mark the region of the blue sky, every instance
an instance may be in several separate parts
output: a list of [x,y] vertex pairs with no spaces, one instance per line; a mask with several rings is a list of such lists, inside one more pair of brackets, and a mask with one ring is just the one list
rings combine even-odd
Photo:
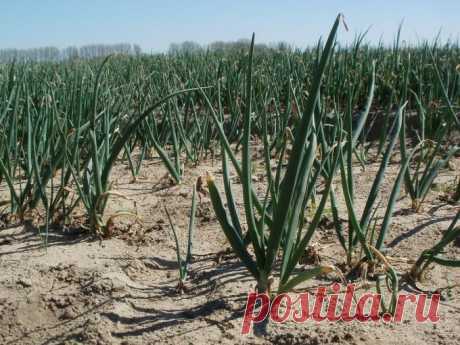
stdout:
[[71,45],[79,46],[92,43],[108,43],[127,42],[140,44],[144,51],[165,51],[170,43],[191,40],[204,44],[219,40],[235,40],[241,38],[249,38],[252,32],[256,32],[256,42],[286,41],[300,47],[313,44],[321,36],[327,33],[337,13],[343,12],[350,31],[340,30],[339,39],[343,42],[350,41],[356,33],[362,32],[371,27],[367,37],[368,41],[377,43],[381,36],[385,42],[391,42],[400,22],[404,19],[402,38],[415,43],[419,38],[433,39],[440,29],[444,40],[450,38],[456,40],[460,38],[460,0],[424,0],[346,1],[324,0],[320,1],[294,0],[272,1],[249,0],[217,1],[205,0],[179,1],[133,0],[129,1],[115,0],[21,0],[11,1],[3,0],[0,4],[0,48],[27,48],[51,45],[61,48]]

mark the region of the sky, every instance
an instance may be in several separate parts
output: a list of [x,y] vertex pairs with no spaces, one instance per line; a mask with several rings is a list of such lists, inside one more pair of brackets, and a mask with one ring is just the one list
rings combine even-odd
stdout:
[[441,39],[460,40],[460,0],[387,0],[383,1],[329,0],[314,1],[300,0],[239,0],[227,1],[195,0],[191,1],[121,0],[3,0],[0,4],[0,48],[29,48],[47,46],[65,47],[99,43],[109,44],[122,42],[139,44],[145,52],[165,52],[170,44],[191,40],[204,45],[218,40],[229,41],[250,37],[255,31],[257,43],[284,41],[301,48],[313,44],[322,36],[326,36],[337,14],[342,12],[350,30],[341,29],[338,37],[342,43],[350,42],[354,36],[370,28],[366,37],[368,42],[377,44],[381,37],[385,43],[391,44],[399,25],[403,20],[402,39],[415,43],[421,39],[433,40],[441,29]]

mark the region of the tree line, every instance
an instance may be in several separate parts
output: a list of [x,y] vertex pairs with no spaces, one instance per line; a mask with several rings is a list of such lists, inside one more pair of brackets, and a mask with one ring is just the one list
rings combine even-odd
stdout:
[[14,61],[21,62],[33,61],[34,62],[42,62],[47,61],[56,62],[66,60],[79,59],[89,59],[106,56],[112,54],[139,55],[143,52],[138,44],[120,43],[116,44],[93,44],[81,46],[82,47],[71,46],[61,49],[51,46],[26,49],[14,49],[10,48],[6,49],[0,49],[0,63],[6,63]]
[[[61,49],[52,46],[24,49],[13,49],[15,48],[0,49],[0,63],[8,63],[13,61],[22,62],[56,62],[77,59],[89,59],[107,56],[113,54],[134,55],[138,55],[142,54],[142,49],[138,44],[120,43],[115,44],[92,44],[79,47],[71,46]],[[227,42],[223,41],[216,41],[206,45],[201,45],[193,41],[185,41],[181,43],[173,43],[169,45],[168,54],[172,55],[190,53],[197,53],[207,51],[220,52],[227,53],[240,51],[248,48],[250,40],[246,39],[238,39],[240,40]],[[259,43],[254,46],[258,51],[273,50],[284,51],[293,50],[292,46],[285,42],[276,42],[271,44]]]
[[[192,41],[185,41],[181,43],[173,43],[169,45],[168,53],[172,55],[178,54],[191,53],[195,53],[207,51],[220,52],[232,52],[247,49],[250,44],[250,39],[240,39],[236,41],[216,41],[211,43],[207,45],[200,45],[199,43]],[[255,44],[255,49],[260,52],[261,51],[271,50],[284,51],[292,51],[293,47],[289,44],[285,42],[275,42],[270,44],[263,43],[259,43]]]

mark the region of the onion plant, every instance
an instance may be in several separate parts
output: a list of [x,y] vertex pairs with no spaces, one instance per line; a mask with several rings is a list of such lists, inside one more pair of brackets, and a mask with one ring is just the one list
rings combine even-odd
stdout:
[[[347,261],[351,266],[357,244],[360,243],[366,254],[367,259],[372,260],[373,256],[366,243],[373,243],[373,229],[372,225],[376,210],[379,205],[376,205],[381,185],[384,180],[385,172],[389,164],[401,127],[405,104],[398,111],[394,121],[389,142],[385,151],[377,173],[375,177],[364,208],[360,218],[358,218],[352,191],[353,189],[352,179],[353,173],[353,164],[343,158],[340,161],[340,169],[342,177],[342,185],[347,208],[348,220],[348,233],[346,238],[339,218],[337,202],[333,191],[331,191],[331,207],[333,211],[334,222],[339,241],[347,253]],[[393,190],[389,201],[376,247],[381,249],[385,235],[390,225],[391,221],[392,213],[401,183],[401,178],[397,178],[394,184]],[[345,147],[348,153],[353,151],[353,141],[348,141]],[[401,171],[399,176],[403,176],[407,167],[407,163],[402,165]],[[362,259],[358,257],[358,262]]]
[[194,183],[193,189],[191,210],[188,227],[187,247],[186,251],[185,258],[181,255],[181,250],[178,237],[177,232],[174,225],[166,206],[165,205],[165,209],[170,225],[174,239],[179,273],[179,282],[177,288],[178,292],[183,292],[185,289],[185,283],[188,277],[188,272],[189,266],[192,260],[192,255],[193,235],[195,227],[196,209],[196,186]]
[[459,210],[446,231],[444,233],[442,237],[434,246],[429,249],[424,250],[413,266],[410,272],[410,277],[415,281],[423,280],[424,274],[431,264],[436,264],[449,267],[460,267],[460,259],[455,259],[447,258],[442,255],[445,251],[448,245],[456,240],[460,235],[460,226],[455,227],[460,219],[460,210]]
[[[317,62],[313,80],[305,107],[301,110],[301,115],[294,129],[294,140],[284,177],[277,180],[272,179],[270,167],[266,167],[266,179],[269,185],[263,202],[257,202],[262,205],[259,215],[255,209],[255,201],[259,198],[253,193],[252,180],[252,166],[250,137],[254,114],[252,110],[252,97],[253,89],[252,78],[254,39],[253,34],[248,59],[246,81],[246,92],[242,142],[242,152],[241,177],[244,201],[244,210],[248,236],[253,256],[244,241],[244,235],[241,228],[242,221],[237,214],[235,205],[230,202],[229,211],[225,208],[213,176],[208,174],[207,182],[213,207],[220,224],[228,240],[234,251],[257,282],[257,291],[270,294],[273,290],[273,272],[278,254],[282,255],[277,292],[287,292],[304,281],[320,273],[330,272],[331,266],[319,266],[299,272],[296,271],[297,264],[318,225],[326,203],[333,180],[333,174],[327,179],[324,193],[305,232],[301,226],[304,213],[310,202],[310,196],[319,179],[321,167],[315,169],[314,164],[318,150],[315,115],[322,79],[333,49],[334,41],[341,18],[339,14],[333,26],[320,57]],[[239,167],[234,154],[227,143],[227,139],[221,131],[220,139],[224,148],[223,155],[229,155],[234,163],[235,169]],[[322,155],[333,157],[334,164],[338,165],[339,151],[337,146],[328,152],[322,152]],[[229,186],[228,173],[224,173],[224,184],[226,188],[227,201],[232,200]],[[264,150],[270,150],[265,141]],[[224,157],[224,171],[227,170]]]
[[456,202],[460,201],[460,178],[458,178],[458,181],[457,186],[452,199],[453,199],[454,202]]
[[[413,164],[413,168],[408,169],[405,175],[405,187],[412,201],[412,209],[418,212],[433,184],[440,170],[446,167],[450,159],[458,152],[460,152],[460,147],[455,145],[448,147],[446,153],[443,143],[446,137],[447,131],[447,125],[445,124],[438,129],[435,141],[425,140],[419,143],[419,147],[418,154],[413,156],[417,161]],[[406,129],[404,119],[401,134],[401,151],[402,159],[407,160],[407,142],[405,133]]]
[[[120,153],[126,145],[132,134],[154,110],[161,106],[170,99],[180,94],[192,90],[184,90],[170,94],[128,121],[123,128],[111,131],[109,126],[113,125],[108,113],[106,111],[103,117],[98,121],[97,107],[100,78],[105,64],[109,61],[107,57],[99,68],[95,81],[91,111],[89,135],[88,141],[89,147],[89,151],[88,160],[80,167],[72,167],[72,171],[77,188],[79,196],[86,210],[88,217],[90,229],[95,232],[101,235],[107,235],[109,222],[105,222],[103,218],[108,198],[112,195],[120,196],[121,194],[111,191],[110,176],[111,170]],[[111,218],[119,215],[115,214]]]

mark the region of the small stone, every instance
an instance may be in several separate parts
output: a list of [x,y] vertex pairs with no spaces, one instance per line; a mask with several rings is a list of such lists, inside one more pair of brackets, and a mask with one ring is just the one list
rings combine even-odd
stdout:
[[60,318],[66,320],[73,319],[77,317],[77,315],[75,311],[71,308],[66,308]]
[[350,341],[354,339],[352,334],[348,333],[347,332],[344,336],[344,338],[346,341]]
[[17,280],[17,284],[18,284],[24,287],[31,287],[32,285],[32,283],[30,279],[25,278],[21,278]]
[[125,290],[125,283],[121,280],[117,278],[113,278],[115,279],[112,279],[112,291],[120,292]]

